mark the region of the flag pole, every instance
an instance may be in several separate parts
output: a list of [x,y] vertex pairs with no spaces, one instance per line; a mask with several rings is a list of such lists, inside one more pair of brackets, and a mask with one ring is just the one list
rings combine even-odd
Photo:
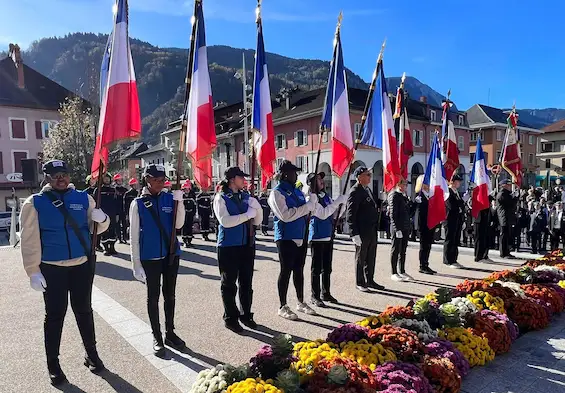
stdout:
[[[92,271],[94,272],[96,264],[96,248],[98,241],[98,235],[97,231],[98,223],[93,221],[93,230],[91,242],[91,246],[89,262],[91,266]],[[98,176],[96,186],[96,193],[95,197],[96,201],[96,207],[100,210],[101,196],[102,179],[104,168],[104,164],[102,160],[100,160],[98,172]]]
[[[177,162],[176,177],[175,185],[174,189],[180,189],[180,178],[182,170],[185,139],[187,131],[187,122],[186,115],[190,93],[193,75],[192,71],[194,64],[195,43],[197,24],[197,14],[198,6],[202,4],[202,0],[195,0],[194,7],[193,17],[191,18],[192,26],[188,59],[187,70],[185,81],[185,94],[179,142]],[[179,201],[174,201],[174,207],[173,212],[171,233],[169,255],[170,263],[173,263],[176,252],[176,220],[177,218]]]

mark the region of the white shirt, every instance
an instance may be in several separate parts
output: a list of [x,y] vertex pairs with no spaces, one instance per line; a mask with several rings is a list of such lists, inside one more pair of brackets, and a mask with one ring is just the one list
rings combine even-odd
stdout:
[[[284,195],[279,191],[275,189],[271,193],[268,199],[268,203],[271,208],[274,215],[282,221],[286,223],[294,221],[302,217],[307,216],[310,212],[309,208],[307,204],[297,207],[289,208],[286,203],[286,199]],[[303,239],[294,239],[294,241],[299,248],[303,245]]]
[[[220,224],[225,228],[231,228],[240,225],[250,220],[245,213],[234,215],[230,215],[227,209],[226,205],[225,200],[221,195],[221,193],[216,193],[213,202],[213,209],[215,216]],[[260,206],[258,201],[255,198],[251,197],[249,199],[249,209],[253,209],[256,211],[256,215],[253,219],[252,224],[255,225],[261,225],[263,217],[263,212],[261,208],[257,209],[251,206],[252,200],[256,202],[258,206]]]
[[[130,232],[130,244],[131,260],[133,264],[140,263],[140,222],[137,202],[135,200],[131,203],[129,212]],[[185,221],[185,210],[184,203],[178,203],[175,228],[180,230],[183,226]],[[141,196],[151,194],[145,186],[141,192]]]

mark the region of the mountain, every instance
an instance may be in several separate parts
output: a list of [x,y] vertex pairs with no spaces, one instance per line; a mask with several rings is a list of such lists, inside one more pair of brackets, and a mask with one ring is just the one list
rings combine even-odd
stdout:
[[565,109],[551,108],[547,108],[543,109],[521,109],[517,111],[521,120],[525,123],[535,128],[541,129],[542,128],[557,121],[565,119]]
[[[407,76],[405,80],[404,90],[408,93],[411,99],[418,100],[422,97],[426,97],[428,104],[441,108],[442,102],[445,98],[445,96],[439,93],[426,84],[423,83],[414,77]],[[387,77],[387,88],[389,93],[391,92],[395,93],[401,82],[401,77]],[[452,110],[457,110],[456,106],[454,105]]]

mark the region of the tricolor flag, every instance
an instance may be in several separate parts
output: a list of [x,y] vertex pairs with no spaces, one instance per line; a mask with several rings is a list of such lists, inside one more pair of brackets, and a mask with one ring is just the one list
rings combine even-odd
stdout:
[[363,127],[362,132],[361,144],[382,149],[383,167],[383,181],[384,189],[387,193],[397,185],[401,178],[399,165],[397,143],[394,133],[394,122],[392,116],[390,101],[388,96],[382,62],[379,62],[376,72],[376,76],[375,87],[368,111],[366,120]]
[[354,148],[349,109],[349,104],[346,78],[339,27],[334,42],[334,52],[329,75],[325,101],[324,112],[322,116],[321,127],[324,129],[331,129],[332,137],[332,167],[337,176],[341,177],[352,161],[354,156]]
[[139,137],[141,132],[141,120],[137,88],[128,34],[128,0],[117,0],[116,4],[115,23],[111,38],[106,86],[103,89],[101,110],[91,171],[93,177],[98,177],[101,161],[107,167],[109,146],[119,140],[130,139]]
[[268,71],[266,61],[262,28],[262,19],[258,11],[257,24],[257,43],[255,59],[255,69],[253,93],[252,118],[252,127],[254,131],[254,148],[257,155],[257,161],[261,169],[261,185],[263,189],[266,188],[267,184],[274,175],[274,162],[276,158],[274,139],[274,131]]
[[491,183],[487,171],[486,164],[482,147],[481,141],[479,138],[476,145],[475,160],[474,162],[470,180],[476,186],[472,192],[472,216],[476,218],[479,216],[480,211],[490,208],[489,195],[491,191]]
[[459,152],[457,146],[457,141],[453,123],[449,118],[449,109],[452,103],[449,99],[449,92],[447,100],[442,103],[443,109],[442,139],[442,162],[445,169],[446,178],[449,182],[456,172],[460,164],[459,161]]
[[435,134],[430,155],[423,183],[429,187],[428,196],[429,194],[429,202],[427,222],[428,228],[431,229],[435,227],[445,220],[447,216],[445,202],[449,197],[449,191],[444,168],[441,159],[441,152],[437,133]]
[[397,91],[395,113],[393,117],[395,121],[396,136],[398,139],[399,147],[398,152],[400,172],[401,176],[406,180],[408,177],[408,164],[409,158],[413,155],[414,151],[410,127],[405,102],[404,92],[403,88],[404,84],[404,75],[402,81]]
[[186,154],[192,161],[195,181],[199,184],[201,188],[207,190],[212,186],[212,155],[217,143],[215,128],[212,94],[208,65],[205,31],[202,2],[196,1],[195,8],[194,23],[196,23],[193,64],[191,75],[192,84],[189,94],[185,117],[187,127]]
[[106,87],[109,68],[110,60],[110,54],[113,37],[113,32],[108,36],[108,40],[105,48],[101,65],[100,78],[100,84],[99,88],[100,96],[100,105],[102,105],[105,91],[106,91]]
[[501,161],[501,165],[512,177],[514,183],[519,187],[521,186],[522,176],[521,150],[517,132],[517,115],[514,108],[507,119],[507,129],[503,144]]

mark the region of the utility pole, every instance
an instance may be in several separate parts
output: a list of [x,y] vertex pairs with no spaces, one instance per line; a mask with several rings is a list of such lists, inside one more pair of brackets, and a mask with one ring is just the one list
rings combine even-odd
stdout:
[[249,156],[249,146],[248,123],[247,93],[246,71],[245,60],[245,51],[242,52],[243,64],[242,76],[243,96],[244,118],[244,153],[245,159],[244,168],[244,172],[248,173],[250,167]]

